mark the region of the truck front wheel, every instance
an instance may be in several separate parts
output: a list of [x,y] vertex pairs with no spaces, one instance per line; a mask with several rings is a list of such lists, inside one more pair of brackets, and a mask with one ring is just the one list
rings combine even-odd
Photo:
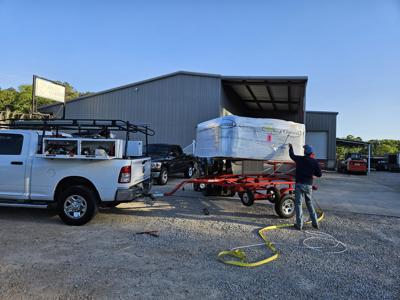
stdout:
[[163,185],[167,184],[169,178],[167,177],[169,177],[168,170],[166,168],[162,168],[160,172],[160,174],[157,180],[157,182],[159,185]]
[[186,170],[185,170],[184,174],[185,178],[192,178],[195,172],[195,170],[193,166],[191,165],[190,164]]
[[83,225],[90,221],[93,218],[97,211],[96,196],[94,192],[90,189],[84,186],[73,186],[66,189],[59,194],[57,200],[58,206],[59,216],[64,223],[70,225],[78,226]]

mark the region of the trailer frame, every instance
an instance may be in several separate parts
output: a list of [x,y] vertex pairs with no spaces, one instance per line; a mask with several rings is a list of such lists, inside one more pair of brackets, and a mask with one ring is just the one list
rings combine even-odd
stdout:
[[188,184],[192,184],[195,186],[206,185],[205,192],[206,197],[211,194],[206,192],[212,190],[216,191],[215,196],[225,196],[232,197],[238,194],[243,205],[248,206],[254,205],[254,201],[267,200],[275,205],[275,210],[280,217],[285,218],[291,218],[294,214],[294,189],[295,183],[293,174],[286,172],[278,172],[280,167],[277,165],[294,165],[294,163],[288,162],[267,162],[273,166],[273,172],[270,174],[226,174],[206,175],[201,177],[184,180],[179,183],[169,192],[162,194],[162,196],[166,197],[174,195],[178,190],[183,189]]

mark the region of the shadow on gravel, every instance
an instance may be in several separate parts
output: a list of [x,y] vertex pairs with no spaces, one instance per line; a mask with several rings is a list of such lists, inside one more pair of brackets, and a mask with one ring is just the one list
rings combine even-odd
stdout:
[[[169,204],[165,204],[154,206],[124,207],[117,207],[109,209],[102,209],[100,213],[129,216],[154,217],[154,216],[168,218],[177,218],[191,220],[221,221],[245,225],[264,226],[260,224],[260,220],[268,220],[280,219],[279,217],[273,214],[264,213],[266,209],[270,209],[266,205],[260,204],[255,204],[252,208],[242,207],[238,210],[248,210],[248,212],[240,211],[227,211],[218,205],[218,200],[214,198],[206,199],[202,199],[199,201],[187,201],[192,198],[179,197],[178,201],[173,201]],[[209,216],[204,213],[205,207],[209,213]],[[255,213],[255,211],[260,211],[259,213]],[[220,199],[227,201],[226,197],[225,199]],[[165,209],[169,207],[171,209]]]
[[40,223],[57,224],[62,224],[57,214],[54,210],[48,209],[12,208],[0,207],[0,219],[3,220],[18,222],[25,221],[31,221],[35,223],[40,222]]
[[[274,206],[258,203],[250,207],[245,207],[241,205],[239,199],[214,197],[205,198],[201,197],[186,197],[178,196],[170,199],[167,203],[157,203],[153,206],[138,202],[130,207],[100,208],[98,213],[108,215],[116,215],[149,217],[176,218],[191,220],[221,221],[245,225],[260,226],[265,226],[266,221],[281,219],[272,213]],[[55,210],[47,209],[11,208],[2,208],[0,210],[0,219],[17,222],[26,222],[50,224],[62,224]],[[209,214],[205,215],[204,208]],[[225,209],[227,205],[229,209]]]

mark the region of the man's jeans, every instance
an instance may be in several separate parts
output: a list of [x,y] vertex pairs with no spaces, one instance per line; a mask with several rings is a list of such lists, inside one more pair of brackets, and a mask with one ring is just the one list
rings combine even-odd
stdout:
[[317,217],[314,207],[312,203],[312,186],[303,184],[296,183],[295,188],[295,205],[296,219],[296,223],[299,227],[303,227],[303,220],[302,201],[304,197],[305,201],[305,202],[310,215],[310,219],[311,219],[313,225],[317,225],[318,224]]

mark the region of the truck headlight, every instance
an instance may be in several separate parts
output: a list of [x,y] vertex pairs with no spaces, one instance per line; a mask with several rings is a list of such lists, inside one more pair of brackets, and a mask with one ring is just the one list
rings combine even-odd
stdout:
[[162,165],[162,163],[160,162],[152,162],[151,167],[154,169],[160,169]]

